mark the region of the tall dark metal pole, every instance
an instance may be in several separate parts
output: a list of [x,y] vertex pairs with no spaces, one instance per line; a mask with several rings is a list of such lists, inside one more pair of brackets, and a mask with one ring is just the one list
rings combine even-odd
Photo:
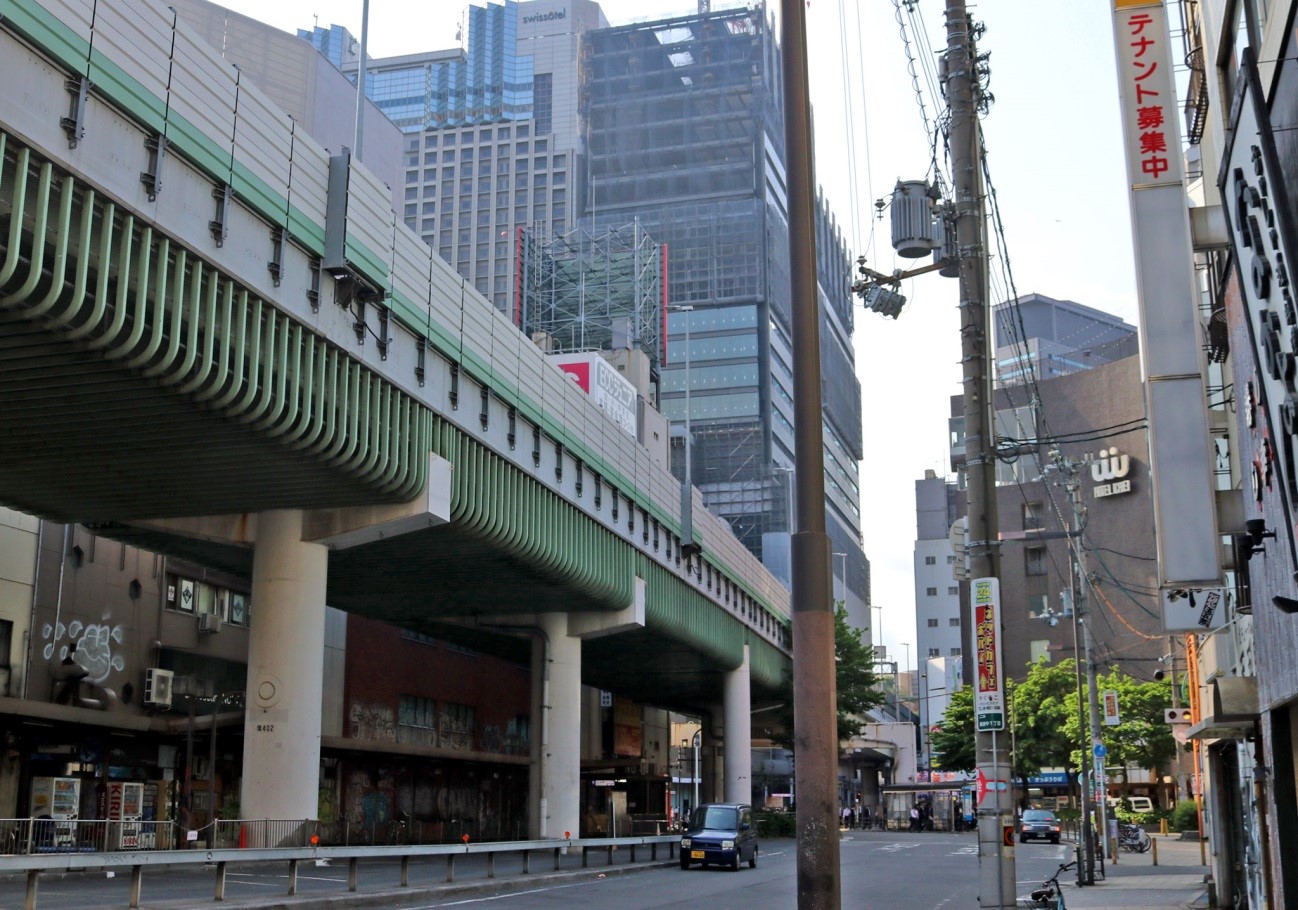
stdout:
[[781,0],[782,46],[792,303],[797,526],[792,538],[794,675],[797,847],[797,907],[801,910],[837,910],[841,906],[837,790],[837,741],[834,618],[831,585],[831,545],[825,529],[821,372],[814,222],[814,179],[804,0]]
[[369,0],[363,0],[362,9],[362,23],[360,49],[360,57],[357,78],[357,104],[355,116],[354,137],[354,155],[357,162],[362,162],[363,156],[364,122],[366,102],[366,89],[368,58],[368,46]]
[[[1074,600],[1071,611],[1072,615],[1073,646],[1075,662],[1075,680],[1079,729],[1080,762],[1079,773],[1079,807],[1081,815],[1078,835],[1076,880],[1079,887],[1094,884],[1093,830],[1091,824],[1091,805],[1090,754],[1085,716],[1083,678],[1083,659],[1080,649],[1079,614]],[[1070,558],[1070,596],[1075,597],[1076,584],[1073,563]]]
[[[959,268],[968,519],[968,567],[970,579],[999,579],[999,527],[995,484],[994,409],[987,293],[987,255],[984,196],[981,175],[981,144],[975,95],[977,55],[965,0],[947,0],[945,12],[948,43],[946,90],[950,119],[950,141]],[[976,766],[990,784],[978,807],[979,907],[1010,908],[1016,904],[1016,886],[1012,828],[1014,820],[1007,748],[999,748],[996,731],[976,732]],[[1001,638],[1000,611],[997,603],[994,635]],[[1003,672],[998,659],[991,671],[994,676]],[[995,684],[1003,690],[1004,679],[996,679]]]

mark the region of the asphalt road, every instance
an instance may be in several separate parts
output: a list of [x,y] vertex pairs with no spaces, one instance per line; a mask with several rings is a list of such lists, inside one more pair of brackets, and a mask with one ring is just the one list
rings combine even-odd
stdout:
[[[411,864],[412,893],[396,892],[399,865],[394,861],[361,865],[359,896],[364,906],[406,910],[448,907],[489,907],[493,910],[612,908],[619,910],[788,910],[796,906],[796,860],[793,840],[763,840],[757,869],[732,870],[639,862],[633,871],[623,861],[606,868],[602,856],[592,854],[590,868],[582,870],[570,863],[571,871],[560,877],[538,874],[525,878],[499,864],[494,885],[470,884],[472,869],[457,867],[457,880],[470,886],[448,894],[421,891],[444,882],[445,864]],[[842,907],[899,910],[948,910],[977,907],[978,864],[974,834],[844,832],[841,849]],[[145,874],[142,907],[146,910],[176,910],[194,907],[284,907],[288,880],[285,865],[268,865],[229,872],[226,904],[214,905],[212,872],[194,869]],[[37,910],[114,910],[128,906],[129,874],[106,878],[103,872],[42,878]],[[300,867],[298,907],[347,907],[346,867]],[[1018,895],[1026,893],[1062,862],[1070,848],[1039,844],[1017,846]],[[23,883],[16,880],[0,883],[0,910],[23,907]],[[534,874],[549,870],[548,864],[533,862]]]

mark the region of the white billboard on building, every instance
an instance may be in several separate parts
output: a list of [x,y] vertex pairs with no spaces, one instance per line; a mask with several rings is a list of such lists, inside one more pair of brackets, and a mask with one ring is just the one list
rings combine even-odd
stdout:
[[626,432],[634,438],[637,434],[637,393],[635,387],[597,352],[583,352],[579,353],[549,355],[548,359],[566,373]]

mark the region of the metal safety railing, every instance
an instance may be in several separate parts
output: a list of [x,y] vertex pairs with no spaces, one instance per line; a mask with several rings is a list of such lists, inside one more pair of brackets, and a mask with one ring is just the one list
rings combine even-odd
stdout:
[[[358,823],[343,819],[330,822],[307,819],[219,819],[189,829],[175,821],[140,821],[33,818],[0,819],[0,855],[26,855],[128,851],[207,850],[331,847],[379,847],[457,845],[486,841],[504,843],[523,840],[525,831],[484,830],[471,820],[429,821],[400,816],[388,820]],[[633,835],[667,834],[665,819],[633,819]]]
[[[51,872],[130,870],[128,907],[140,908],[145,870],[184,867],[214,871],[213,901],[225,901],[228,870],[243,864],[288,863],[287,895],[297,896],[299,867],[304,863],[345,863],[347,869],[346,890],[357,892],[360,862],[399,858],[399,886],[411,887],[411,865],[441,861],[445,869],[439,878],[447,884],[457,882],[457,868],[471,877],[489,880],[503,874],[529,875],[533,870],[533,855],[548,856],[553,871],[584,869],[589,865],[591,854],[604,854],[604,865],[611,866],[617,861],[636,865],[638,849],[648,848],[648,861],[657,861],[660,848],[666,848],[667,859],[674,860],[679,834],[615,838],[554,839],[429,845],[322,847],[249,847],[242,849],[121,850],[104,852],[69,849],[50,855],[0,855],[0,874],[19,873],[26,875],[25,910],[37,909],[40,875]],[[78,830],[107,830],[113,822],[69,822]],[[17,819],[33,832],[49,819]],[[514,859],[509,868],[498,868],[498,860]],[[293,822],[302,830],[308,830],[313,822]],[[226,832],[234,826],[211,827],[212,832]],[[476,860],[476,868],[467,865]]]
[[174,822],[60,819],[42,818],[0,819],[0,855],[26,855],[168,850],[185,845],[184,833]]

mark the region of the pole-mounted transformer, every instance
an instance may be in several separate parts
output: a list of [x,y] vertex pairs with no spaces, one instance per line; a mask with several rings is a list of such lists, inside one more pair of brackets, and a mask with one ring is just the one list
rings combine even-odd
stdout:
[[893,193],[891,208],[892,247],[899,256],[907,258],[919,258],[930,254],[941,242],[935,226],[934,190],[926,181],[898,181]]

